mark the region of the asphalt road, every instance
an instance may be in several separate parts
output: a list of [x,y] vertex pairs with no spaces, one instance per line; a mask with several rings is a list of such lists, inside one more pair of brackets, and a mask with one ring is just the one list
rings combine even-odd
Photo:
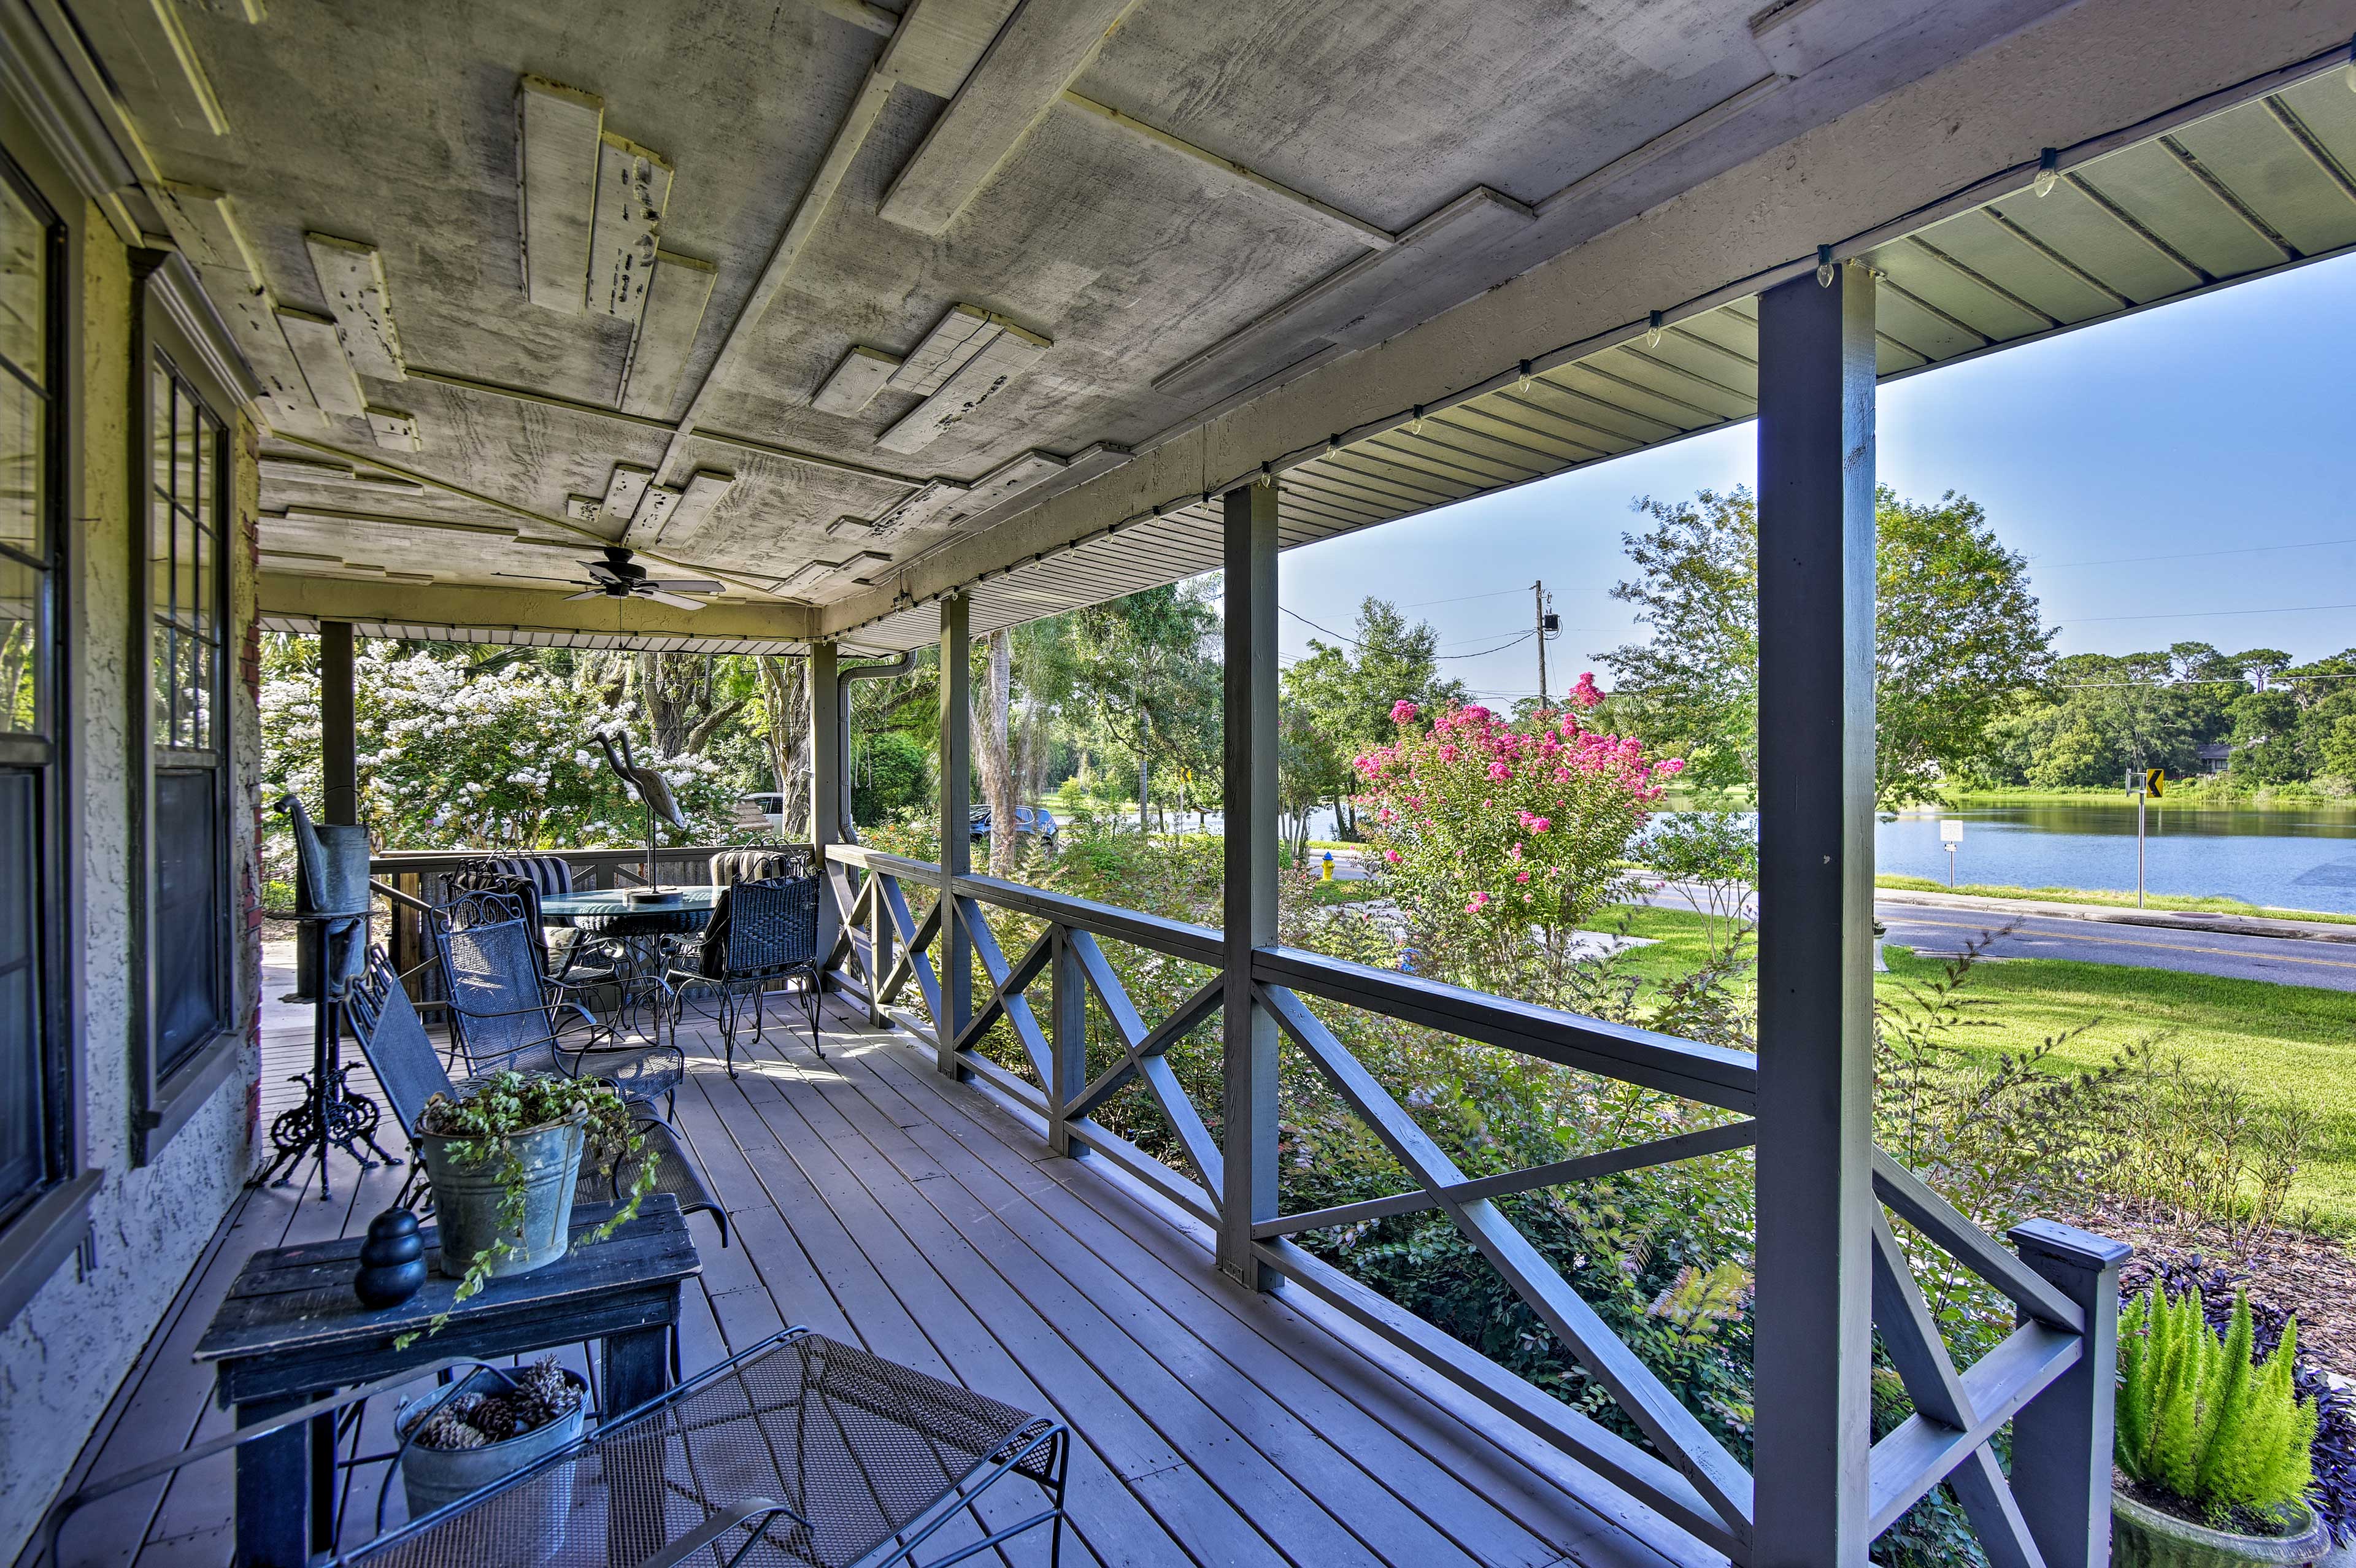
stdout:
[[2051,916],[2016,916],[1973,910],[1877,902],[1877,916],[1887,927],[1886,942],[1903,944],[1924,955],[1952,955],[1976,936],[2014,927],[1987,949],[1988,956],[2051,958],[2146,967],[2356,991],[2356,944],[2202,932],[2183,932]]

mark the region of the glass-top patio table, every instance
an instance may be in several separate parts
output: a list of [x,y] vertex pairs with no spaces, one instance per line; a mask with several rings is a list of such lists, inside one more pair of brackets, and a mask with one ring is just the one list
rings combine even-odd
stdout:
[[[544,895],[540,902],[543,924],[581,929],[584,940],[597,940],[613,955],[618,995],[613,1022],[616,1029],[638,1031],[637,1010],[642,1005],[653,1008],[653,1037],[659,1044],[664,1018],[674,1011],[675,996],[667,977],[678,940],[701,930],[711,922],[722,890],[708,885],[642,890],[605,890]],[[665,893],[664,902],[630,902],[631,891]]]

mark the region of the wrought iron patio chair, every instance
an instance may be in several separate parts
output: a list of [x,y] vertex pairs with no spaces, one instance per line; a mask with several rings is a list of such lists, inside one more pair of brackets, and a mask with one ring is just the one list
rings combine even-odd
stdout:
[[820,1032],[818,936],[819,880],[814,876],[742,882],[723,890],[701,943],[670,972],[676,990],[675,1011],[687,1004],[692,987],[716,997],[715,1019],[722,1028],[727,1069],[734,1077],[734,1051],[747,1004],[754,1017],[753,1040],[762,1039],[767,988],[779,981],[798,979],[814,1051],[824,1057]]
[[[727,1568],[884,1568],[908,1563],[953,1520],[970,1514],[982,1537],[948,1549],[922,1568],[947,1568],[1043,1526],[1050,1528],[1049,1568],[1060,1562],[1071,1436],[1066,1427],[795,1326],[755,1344],[500,1482],[328,1559],[329,1568],[471,1568],[528,1563],[545,1568],[666,1568],[698,1560]],[[58,1568],[63,1528],[85,1506],[261,1438],[328,1416],[348,1432],[370,1399],[477,1361],[453,1357],[282,1413],[166,1457],[78,1488],[43,1516],[30,1562]],[[971,1510],[982,1492],[1011,1477],[1035,1489],[1041,1506],[995,1530]]]
[[444,976],[453,1047],[470,1078],[498,1070],[557,1072],[577,1076],[587,1067],[617,1085],[627,1099],[642,1102],[672,1096],[684,1075],[684,1061],[676,1045],[623,1046],[568,986],[541,973],[519,899],[509,893],[475,891],[437,908],[424,922]]
[[[363,973],[351,983],[348,1006],[357,1039],[402,1128],[412,1137],[427,1103],[435,1093],[456,1094],[460,1090],[444,1070],[397,972],[380,947],[370,949]],[[584,1168],[575,1187],[576,1204],[617,1200],[630,1189],[644,1160],[655,1159],[655,1191],[676,1195],[684,1212],[706,1212],[714,1219],[723,1248],[729,1244],[729,1219],[675,1128],[645,1106],[633,1118],[646,1147],[604,1171]]]
[[519,901],[545,976],[579,987],[593,986],[609,977],[610,962],[601,962],[600,944],[577,931],[568,931],[563,941],[553,942],[542,920],[541,901],[544,896],[569,894],[574,891],[572,865],[562,857],[552,855],[480,856],[467,860],[447,884],[454,892],[484,891],[509,893]]

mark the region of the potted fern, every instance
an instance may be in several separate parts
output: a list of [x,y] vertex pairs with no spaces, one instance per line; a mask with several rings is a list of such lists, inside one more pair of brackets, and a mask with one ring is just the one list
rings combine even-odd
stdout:
[[2297,1327],[2291,1321],[2271,1357],[2253,1362],[2254,1327],[2246,1294],[2239,1294],[2227,1332],[2222,1339],[2207,1324],[2198,1289],[2171,1301],[2157,1285],[2129,1305],[2119,1324],[2120,1381],[2116,1399],[2113,1563],[2124,1568],[2234,1568],[2308,1563],[2329,1549],[2329,1529],[2307,1502],[2317,1410],[2313,1402],[2297,1400],[2292,1385]]

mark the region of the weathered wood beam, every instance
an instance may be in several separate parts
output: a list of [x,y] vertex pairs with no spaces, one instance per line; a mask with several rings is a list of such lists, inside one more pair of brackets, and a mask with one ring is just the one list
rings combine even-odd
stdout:
[[879,212],[888,220],[929,235],[944,231],[1036,121],[1050,109],[1119,22],[1133,0],[1028,0],[1002,27],[886,193]]

